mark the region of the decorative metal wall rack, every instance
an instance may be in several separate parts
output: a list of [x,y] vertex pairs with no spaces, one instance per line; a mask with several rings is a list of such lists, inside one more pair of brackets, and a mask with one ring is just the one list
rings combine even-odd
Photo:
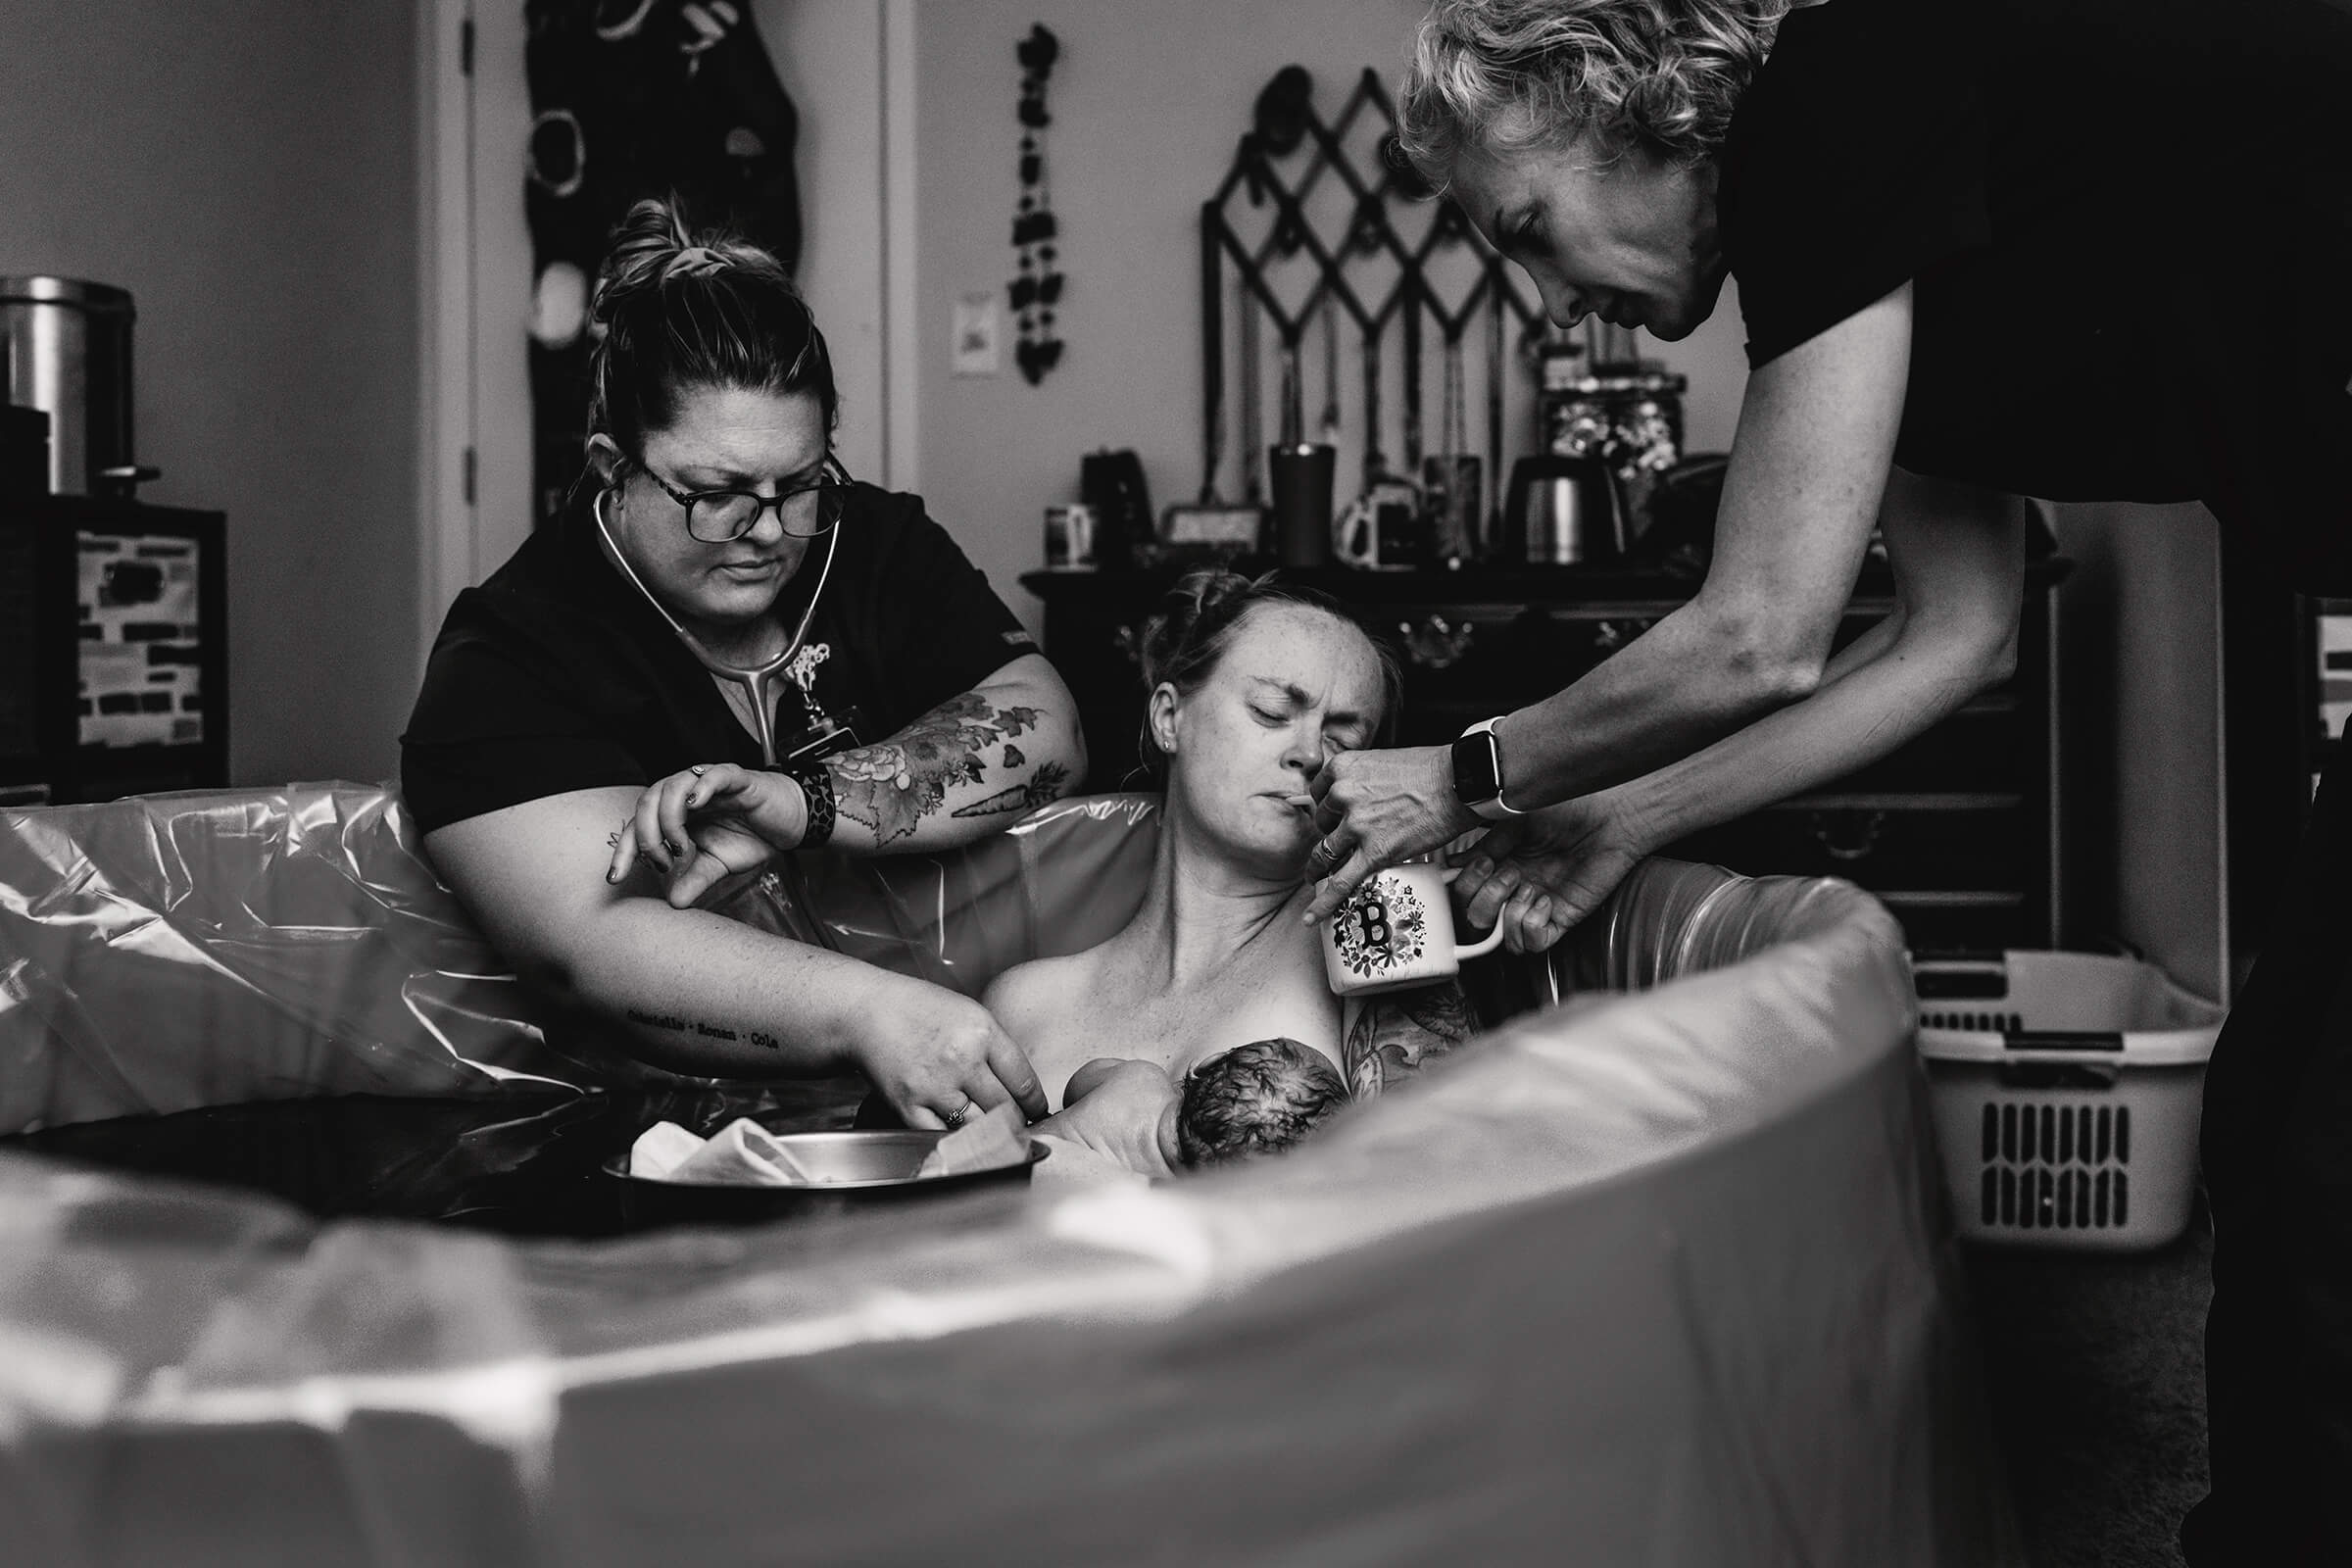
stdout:
[[[1217,502],[1227,383],[1238,380],[1240,494],[1250,504],[1261,499],[1263,368],[1259,362],[1260,321],[1271,326],[1279,359],[1280,436],[1286,443],[1305,439],[1307,380],[1301,366],[1311,327],[1321,328],[1321,440],[1354,448],[1366,489],[1385,478],[1417,476],[1428,446],[1424,416],[1430,339],[1441,357],[1441,452],[1467,456],[1469,362],[1473,335],[1485,390],[1482,513],[1495,514],[1512,403],[1530,416],[1517,428],[1533,428],[1535,356],[1558,339],[1453,200],[1430,200],[1428,188],[1395,152],[1396,105],[1375,72],[1364,71],[1337,116],[1327,122],[1314,108],[1304,73],[1294,66],[1271,83],[1224,179],[1200,212],[1203,405],[1203,505]],[[1342,328],[1349,328],[1360,363],[1353,378],[1339,369]],[[1349,379],[1358,410],[1354,419],[1342,417]],[[1386,408],[1399,410],[1392,449]],[[1238,375],[1228,376],[1228,348],[1239,353]],[[1229,294],[1239,319],[1228,326]]]

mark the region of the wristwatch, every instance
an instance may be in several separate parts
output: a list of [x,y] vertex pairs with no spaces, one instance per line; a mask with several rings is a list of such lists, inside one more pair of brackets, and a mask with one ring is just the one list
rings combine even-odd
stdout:
[[1479,816],[1492,822],[1525,814],[1502,800],[1503,772],[1499,742],[1494,731],[1494,717],[1474,722],[1451,746],[1451,764],[1454,793],[1463,805]]

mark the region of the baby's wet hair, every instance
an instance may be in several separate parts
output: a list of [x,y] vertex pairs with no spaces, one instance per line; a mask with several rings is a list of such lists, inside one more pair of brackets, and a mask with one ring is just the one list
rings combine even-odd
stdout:
[[[1165,682],[1187,697],[1210,678],[1249,612],[1265,605],[1291,605],[1318,611],[1352,626],[1354,622],[1336,599],[1313,588],[1281,582],[1272,571],[1251,579],[1229,569],[1206,567],[1186,573],[1164,594],[1157,612],[1147,621],[1138,654],[1147,695]],[[1402,672],[1391,646],[1365,632],[1379,663],[1384,699],[1383,732],[1393,725],[1401,694]],[[1167,759],[1152,735],[1148,715],[1138,745],[1144,766],[1155,777],[1163,777]]]
[[1275,1037],[1243,1045],[1202,1061],[1185,1076],[1178,1114],[1177,1135],[1179,1160],[1188,1170],[1228,1163],[1290,1149],[1348,1102],[1348,1085],[1326,1057],[1293,1038]]
[[675,201],[647,200],[637,202],[614,229],[590,304],[591,431],[609,434],[626,455],[640,456],[646,434],[673,426],[682,395],[692,388],[710,387],[780,393],[807,392],[816,398],[828,432],[836,421],[837,396],[829,351],[815,321],[783,264],[769,252],[730,232],[692,230]]

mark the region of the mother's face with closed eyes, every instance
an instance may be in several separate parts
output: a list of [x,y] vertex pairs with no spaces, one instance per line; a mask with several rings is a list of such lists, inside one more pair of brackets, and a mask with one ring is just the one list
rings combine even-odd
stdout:
[[1387,715],[1388,696],[1379,656],[1365,633],[1350,621],[1317,607],[1267,602],[1247,612],[1210,674],[1188,694],[1165,682],[1152,692],[1149,716],[1155,742],[1168,757],[1167,808],[1186,830],[1267,876],[1297,878],[1315,836],[1311,808],[1295,805],[1330,755],[1370,744]]

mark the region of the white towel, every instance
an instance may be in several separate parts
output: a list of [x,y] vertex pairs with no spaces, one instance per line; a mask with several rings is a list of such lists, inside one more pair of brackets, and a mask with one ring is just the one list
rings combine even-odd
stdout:
[[747,1116],[734,1121],[711,1139],[705,1141],[675,1123],[662,1122],[647,1130],[631,1148],[631,1175],[693,1184],[769,1186],[813,1184],[815,1180],[775,1137]]

